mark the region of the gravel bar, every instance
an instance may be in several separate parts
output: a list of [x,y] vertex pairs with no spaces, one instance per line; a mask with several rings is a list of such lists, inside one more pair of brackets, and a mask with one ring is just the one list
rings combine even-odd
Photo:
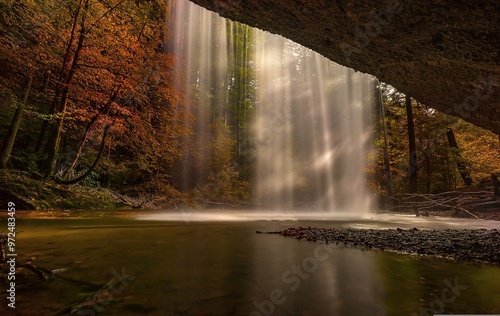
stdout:
[[300,227],[296,228],[289,228],[282,231],[273,233],[310,242],[333,244],[342,246],[355,247],[401,253],[434,256],[463,261],[479,261],[500,265],[500,231],[496,229],[446,229],[442,230],[413,228],[409,229],[353,229],[349,228],[337,229],[329,229],[310,227]]

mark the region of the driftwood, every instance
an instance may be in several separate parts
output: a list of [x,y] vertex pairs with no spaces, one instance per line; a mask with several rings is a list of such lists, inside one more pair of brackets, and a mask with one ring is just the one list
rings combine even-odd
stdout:
[[400,211],[406,211],[413,212],[418,216],[425,216],[428,211],[447,211],[454,210],[457,215],[461,212],[463,212],[474,218],[480,218],[474,213],[483,210],[496,209],[500,209],[500,198],[494,195],[490,192],[480,191],[482,192],[467,192],[453,191],[451,192],[445,192],[437,194],[403,194],[396,199],[395,208]]
[[[67,277],[61,275],[59,274],[66,271],[69,269],[65,268],[53,269],[51,270],[36,266],[30,261],[32,260],[28,260],[23,264],[16,261],[15,266],[16,271],[20,269],[24,269],[32,272],[36,278],[40,281],[45,281],[53,279],[58,279],[82,285],[96,287],[97,285],[84,281],[77,280]],[[10,267],[7,262],[7,257],[5,253],[5,248],[8,239],[8,235],[0,233],[0,270],[5,274],[0,275],[0,279],[8,274],[10,270]]]
[[136,209],[147,208],[153,205],[155,201],[154,199],[149,199],[146,197],[138,198],[134,198],[128,197],[124,195],[113,192],[110,191],[112,195],[121,200],[123,204],[130,206],[132,209]]
[[[49,270],[35,265],[28,259],[24,264],[14,261],[13,267],[8,261],[4,249],[8,239],[8,235],[0,232],[0,283],[8,283],[8,275],[12,273],[14,267],[16,275],[25,270],[25,278],[21,278],[16,282],[22,287],[18,289],[30,288],[34,285],[47,282],[50,280],[60,280],[73,283],[88,290],[96,293],[86,299],[77,301],[65,307],[54,314],[58,316],[78,314],[79,315],[95,315],[95,311],[100,311],[103,306],[115,301],[120,301],[113,298],[113,294],[119,293],[123,288],[127,280],[132,280],[135,278],[130,275],[124,275],[119,277],[115,277],[105,285],[92,283],[63,276],[58,274],[69,270],[65,268]],[[0,291],[4,295],[8,291]]]

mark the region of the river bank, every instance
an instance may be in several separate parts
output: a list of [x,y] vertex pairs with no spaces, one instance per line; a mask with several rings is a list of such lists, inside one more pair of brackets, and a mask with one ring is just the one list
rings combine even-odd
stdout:
[[296,228],[289,228],[276,233],[283,236],[316,243],[336,244],[342,246],[410,254],[440,257],[460,261],[480,261],[500,265],[500,231],[496,229],[446,229],[442,230],[413,228],[409,229],[354,229],[350,228],[328,229],[313,227],[300,227]]
[[9,202],[13,202],[18,210],[35,210],[42,211],[49,210],[53,211],[64,210],[105,210],[128,209],[153,209],[202,208],[225,207],[230,209],[239,208],[248,208],[250,205],[244,201],[211,201],[204,196],[203,192],[192,192],[182,193],[171,187],[166,187],[163,194],[146,192],[132,194],[118,190],[96,186],[90,186],[83,183],[68,185],[58,183],[50,179],[39,179],[32,177],[29,173],[9,170],[0,170],[0,210],[6,210]]
[[79,209],[114,209],[126,207],[125,203],[109,190],[102,188],[79,185],[65,185],[59,184],[51,180],[43,180],[35,179],[22,172],[3,170],[0,173],[0,209],[6,209],[9,202],[13,202],[18,210],[56,210]]

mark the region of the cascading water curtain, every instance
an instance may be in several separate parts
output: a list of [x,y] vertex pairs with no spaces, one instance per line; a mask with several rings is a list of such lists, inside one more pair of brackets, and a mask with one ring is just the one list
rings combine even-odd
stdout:
[[284,210],[304,209],[318,211],[362,213],[370,209],[371,201],[365,174],[366,157],[371,137],[374,80],[371,76],[358,73],[334,63],[314,52],[282,37],[264,32],[258,32],[256,51],[258,103],[255,132],[257,136],[257,168],[256,195],[261,206]]
[[[329,61],[316,53],[280,36],[247,27],[235,22],[231,22],[189,2],[176,1],[172,24],[174,32],[173,53],[179,56],[178,71],[185,79],[178,79],[189,95],[189,106],[196,119],[193,133],[195,137],[186,143],[181,177],[193,187],[203,180],[202,158],[213,154],[206,145],[212,141],[214,134],[208,126],[219,121],[227,126],[235,143],[233,157],[237,171],[242,175],[253,169],[254,176],[246,176],[253,184],[256,204],[265,209],[323,211],[361,213],[369,209],[371,202],[365,174],[366,157],[371,136],[373,105],[375,101],[373,77],[358,73]],[[192,172],[197,166],[202,171]]]

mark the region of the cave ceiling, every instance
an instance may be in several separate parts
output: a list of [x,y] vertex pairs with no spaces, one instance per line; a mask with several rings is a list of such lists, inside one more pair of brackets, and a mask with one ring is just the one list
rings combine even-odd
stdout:
[[451,1],[353,0],[190,0],[231,20],[238,21],[270,32],[279,34],[305,46],[342,65],[373,75],[424,104],[448,114],[460,117],[474,124],[500,134],[499,56],[500,40],[499,24],[500,0],[474,1],[457,0]]

